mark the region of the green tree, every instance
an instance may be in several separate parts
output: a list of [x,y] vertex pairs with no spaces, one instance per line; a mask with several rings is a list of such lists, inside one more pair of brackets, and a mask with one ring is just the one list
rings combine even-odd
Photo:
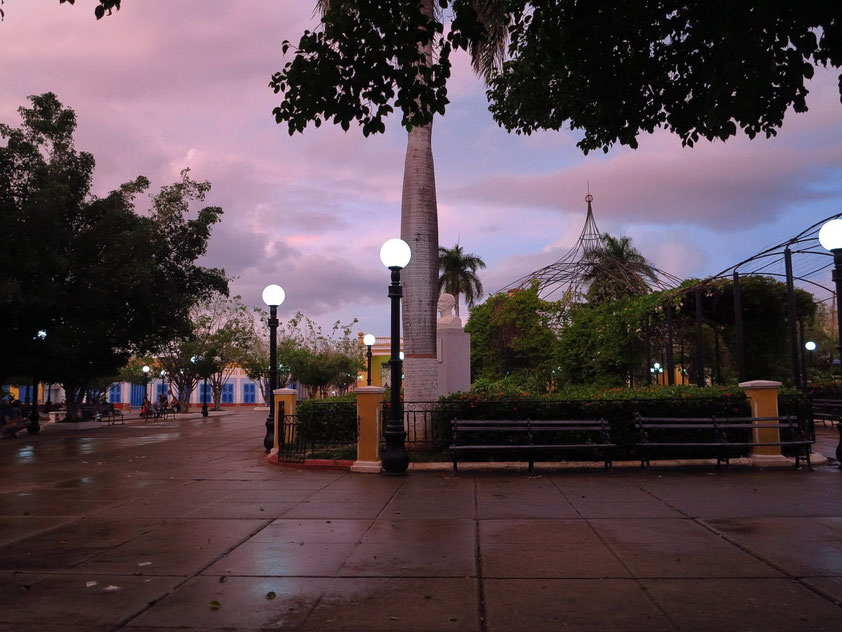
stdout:
[[[20,129],[0,124],[0,222],[4,239],[4,274],[0,284],[0,326],[6,334],[0,360],[0,379],[25,372],[35,379],[62,384],[68,394],[68,405],[76,405],[92,381],[116,374],[130,356],[148,353],[189,327],[189,309],[206,291],[228,292],[224,272],[199,266],[195,262],[205,251],[210,232],[223,211],[217,207],[202,208],[192,220],[187,217],[187,201],[201,199],[185,171],[180,182],[165,188],[153,199],[151,216],[139,216],[134,209],[134,197],[148,188],[148,179],[140,177],[101,199],[90,194],[94,157],[74,149],[75,113],[62,105],[53,93],[30,97],[31,108],[19,108],[23,123]],[[204,192],[210,185],[201,183]]]
[[318,394],[325,396],[330,386],[344,391],[355,381],[357,372],[364,366],[361,346],[351,334],[353,326],[357,323],[356,319],[344,326],[338,321],[334,324],[330,333],[324,333],[321,327],[299,312],[287,322],[283,336],[284,344],[278,345],[278,360],[303,387],[307,388],[310,397],[314,397]]
[[552,325],[558,314],[560,304],[546,301],[538,297],[537,284],[527,289],[515,291],[510,294],[500,293],[494,295],[472,309],[465,331],[471,333],[471,354],[472,370],[479,379],[497,380],[513,374],[534,374],[542,376],[547,380],[557,365],[557,353],[556,336]]
[[459,295],[464,293],[466,306],[472,307],[477,299],[481,298],[483,294],[483,287],[476,270],[485,268],[485,262],[477,255],[464,252],[461,246],[457,243],[452,249],[439,247],[439,266],[440,274],[438,284],[439,293],[444,292],[452,294],[456,298],[455,313],[459,317]]
[[625,237],[615,238],[606,233],[602,237],[602,247],[588,253],[587,267],[582,279],[590,284],[587,293],[588,302],[604,302],[649,293],[650,291],[647,281],[655,282],[657,278],[654,267],[644,256],[631,245],[631,238]]
[[825,0],[761,3],[720,1],[688,2],[681,0],[640,0],[618,3],[584,3],[571,0],[516,0],[508,4],[511,43],[503,70],[492,78],[488,95],[494,119],[508,130],[521,133],[566,127],[583,130],[584,138],[578,144],[585,152],[600,148],[606,152],[615,141],[636,148],[638,134],[660,127],[679,135],[685,145],[692,146],[701,138],[726,140],[741,130],[752,139],[756,134],[774,135],[790,106],[797,112],[807,111],[805,81],[811,78],[817,65],[842,66],[842,24],[837,3]]

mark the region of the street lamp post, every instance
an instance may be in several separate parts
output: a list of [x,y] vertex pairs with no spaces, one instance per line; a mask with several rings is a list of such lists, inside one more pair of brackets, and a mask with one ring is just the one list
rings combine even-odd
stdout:
[[142,367],[142,371],[144,375],[144,403],[148,398],[148,394],[147,390],[148,380],[149,373],[151,369],[147,364]]
[[270,452],[273,446],[275,425],[274,412],[274,391],[277,387],[278,374],[277,357],[277,339],[276,334],[278,325],[277,308],[285,301],[285,292],[281,286],[274,284],[270,284],[263,289],[262,297],[263,301],[270,309],[270,315],[267,322],[270,330],[270,341],[269,394],[269,414],[265,422],[266,432],[263,443],[266,453]]
[[202,417],[208,417],[207,388],[207,379],[208,381],[207,372],[207,366],[205,369],[203,376],[202,404],[201,413]]
[[[29,422],[27,426],[27,430],[28,434],[36,435],[40,433],[40,420],[37,401],[38,399],[38,380],[33,375],[32,386],[32,407],[30,413]],[[39,329],[36,334],[35,339],[42,342],[47,338],[47,330]],[[39,347],[38,357],[43,359],[43,349]],[[49,411],[48,405],[46,410]],[[45,403],[46,405],[46,396]]]
[[396,238],[386,241],[381,248],[380,255],[382,263],[391,271],[391,283],[387,290],[391,303],[391,347],[390,352],[391,390],[390,417],[385,430],[385,446],[382,456],[382,466],[386,474],[397,475],[405,473],[408,467],[409,459],[405,444],[406,433],[403,420],[403,408],[401,400],[402,368],[403,362],[400,356],[400,303],[402,296],[402,288],[400,284],[400,271],[410,262],[411,252],[408,243]]
[[[842,297],[842,219],[834,219],[825,223],[820,230],[818,236],[821,246],[833,253],[834,263],[832,274],[832,279],[835,283],[836,295],[837,327],[838,341],[837,348],[840,353],[840,357],[842,361],[842,308],[840,308],[840,297]],[[840,435],[840,442],[836,449],[836,456],[842,463],[842,424],[836,424]]]
[[363,337],[363,342],[367,347],[367,386],[371,386],[372,368],[372,346],[376,340],[374,335],[369,333]]
[[834,262],[834,267],[832,273],[832,279],[835,283],[836,293],[837,331],[838,336],[837,347],[840,353],[840,358],[842,358],[842,309],[840,309],[840,296],[842,296],[842,219],[834,219],[825,223],[820,230],[818,237],[821,245],[833,254]]

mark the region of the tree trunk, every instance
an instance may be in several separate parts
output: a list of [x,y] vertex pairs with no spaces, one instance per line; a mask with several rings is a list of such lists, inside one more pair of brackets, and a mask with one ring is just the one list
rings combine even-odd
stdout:
[[[404,285],[403,316],[405,364],[404,369],[405,380],[404,393],[406,402],[426,402],[437,400],[436,325],[437,281],[438,271],[438,234],[435,180],[431,140],[432,125],[415,127],[409,132],[402,195],[401,237],[411,247],[412,259],[400,276]],[[420,429],[410,430],[410,435],[422,439],[426,434]]]

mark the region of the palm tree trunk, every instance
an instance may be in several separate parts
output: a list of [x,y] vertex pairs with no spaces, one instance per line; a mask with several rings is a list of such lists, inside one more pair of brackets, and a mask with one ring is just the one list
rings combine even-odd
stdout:
[[431,141],[432,125],[422,126],[409,131],[402,194],[401,234],[412,250],[412,259],[401,275],[404,287],[403,314],[405,364],[405,401],[434,401],[437,397],[436,320],[438,257],[439,252],[435,179]]
[[[402,195],[401,218],[401,237],[411,248],[412,258],[402,275],[404,287],[403,313],[405,368],[404,398],[406,402],[427,402],[437,400],[436,323],[436,313],[439,247],[435,179],[432,149],[432,124],[412,128],[408,134]],[[421,420],[418,428],[407,428],[410,441],[426,439],[424,415],[413,415],[412,418]],[[429,17],[433,17],[433,0],[421,0],[420,11]],[[426,50],[428,62],[432,64],[432,47]]]

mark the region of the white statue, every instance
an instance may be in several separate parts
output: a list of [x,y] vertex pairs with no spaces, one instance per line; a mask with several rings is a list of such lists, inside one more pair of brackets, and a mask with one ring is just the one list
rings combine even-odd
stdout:
[[453,313],[455,306],[455,297],[447,293],[442,293],[438,301],[437,306],[440,316],[437,320],[437,328],[444,329],[462,329],[462,323],[460,318]]

